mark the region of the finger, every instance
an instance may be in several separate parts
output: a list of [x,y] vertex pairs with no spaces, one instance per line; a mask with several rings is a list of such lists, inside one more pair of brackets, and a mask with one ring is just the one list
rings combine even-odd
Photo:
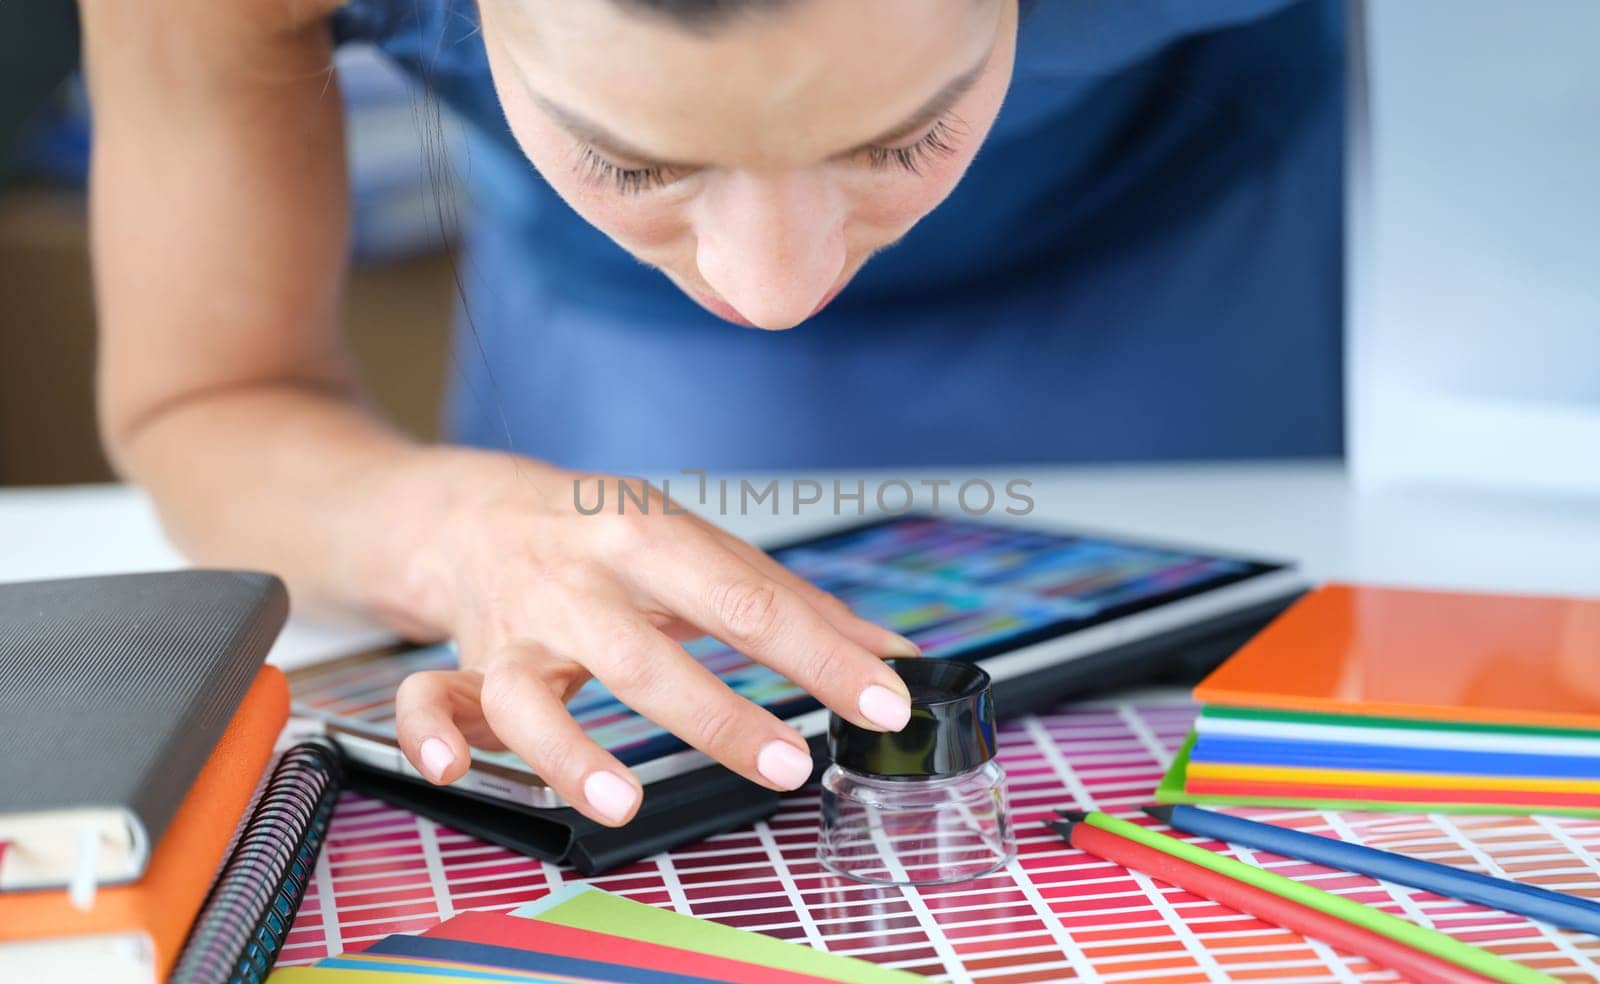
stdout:
[[[396,729],[401,748],[408,761],[428,780],[437,784],[448,784],[460,778],[470,768],[470,754],[468,741],[457,721],[457,678],[465,676],[478,677],[467,670],[417,672],[405,678],[396,692]],[[475,689],[476,685],[469,681],[466,686]]]
[[659,603],[754,660],[783,674],[838,714],[864,728],[898,732],[910,718],[909,694],[901,678],[877,656],[838,630],[786,584],[757,570],[713,537],[703,534],[678,543],[673,550],[654,551],[640,556],[635,577],[640,587],[653,593]]
[[630,771],[583,732],[549,682],[535,671],[527,653],[509,653],[494,659],[486,668],[481,700],[485,716],[498,737],[570,805],[597,822],[610,826],[622,826],[634,816],[642,799],[642,788]]
[[[488,750],[503,750],[504,746],[493,733],[484,719],[479,702],[482,677],[476,670],[465,669],[457,671],[431,671],[412,675],[421,678],[405,687],[405,706],[424,704],[440,707],[463,737],[470,748]],[[444,761],[436,750],[432,756],[436,762]],[[397,714],[402,699],[397,695]],[[421,771],[421,764],[415,763]]]
[[889,629],[856,615],[844,601],[800,576],[757,547],[730,534],[722,533],[726,545],[759,572],[771,577],[795,591],[825,619],[848,638],[869,651],[885,657],[918,657],[922,652],[915,642]]
[[474,749],[489,751],[502,751],[506,748],[482,716],[481,709],[469,716],[456,715],[456,722],[470,747]]
[[608,622],[598,622],[588,642],[590,669],[615,697],[694,747],[750,780],[777,790],[799,789],[810,778],[813,760],[802,736],[769,712],[741,696],[640,615],[620,608]]

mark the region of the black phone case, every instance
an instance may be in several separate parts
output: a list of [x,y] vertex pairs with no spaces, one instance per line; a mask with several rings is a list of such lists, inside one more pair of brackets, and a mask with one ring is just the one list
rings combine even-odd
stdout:
[[347,763],[352,789],[417,813],[439,823],[522,854],[571,865],[584,875],[595,875],[662,851],[749,824],[775,813],[780,795],[716,765],[647,785],[638,815],[624,828],[611,828],[597,824],[571,808],[541,809],[519,807],[512,804],[361,767],[358,763]]

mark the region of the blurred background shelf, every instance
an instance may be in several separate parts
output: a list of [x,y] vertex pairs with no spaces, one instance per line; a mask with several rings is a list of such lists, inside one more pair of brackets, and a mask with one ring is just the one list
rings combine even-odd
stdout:
[[[113,477],[97,438],[93,393],[94,315],[83,191],[89,141],[87,113],[80,82],[48,83],[50,76],[71,73],[71,58],[19,60],[0,42],[0,83],[13,81],[0,107],[14,137],[0,131],[0,485],[55,485],[105,481]],[[346,335],[374,403],[404,430],[426,440],[438,436],[456,288],[452,247],[465,194],[452,178],[462,142],[458,124],[447,115],[436,119],[421,95],[371,48],[351,45],[337,55],[349,146],[353,272],[344,293]],[[42,49],[75,48],[74,24],[27,0],[15,7],[0,6],[0,27],[19,16]],[[26,115],[17,106],[24,97],[40,105]]]
[[[94,322],[82,192],[75,189],[35,186],[13,189],[0,196],[0,485],[66,484],[103,481],[112,477],[96,435],[93,398]],[[349,342],[376,405],[408,432],[423,438],[437,437],[455,291],[451,253],[437,250],[403,258],[358,264],[346,288],[345,315]]]

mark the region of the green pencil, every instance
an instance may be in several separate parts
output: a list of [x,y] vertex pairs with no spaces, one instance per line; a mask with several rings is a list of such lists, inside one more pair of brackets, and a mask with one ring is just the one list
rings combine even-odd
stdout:
[[1088,823],[1103,830],[1208,869],[1375,932],[1495,980],[1523,984],[1556,984],[1557,979],[1429,928],[1423,927],[1367,906],[1164,835],[1134,823],[1097,812],[1058,811],[1066,819]]

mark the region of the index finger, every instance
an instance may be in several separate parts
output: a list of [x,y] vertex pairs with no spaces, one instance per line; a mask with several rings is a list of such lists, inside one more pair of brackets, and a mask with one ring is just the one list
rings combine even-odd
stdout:
[[910,718],[910,697],[904,682],[879,658],[844,633],[808,603],[797,591],[746,561],[709,534],[694,529],[674,550],[651,551],[639,558],[637,585],[674,613],[760,663],[778,671],[816,697],[831,710],[861,727],[898,732]]
[[846,602],[805,579],[759,548],[724,532],[720,538],[728,547],[758,571],[765,573],[792,589],[816,611],[845,635],[871,652],[887,657],[918,657],[923,655],[916,643],[884,626],[878,625],[855,614]]

